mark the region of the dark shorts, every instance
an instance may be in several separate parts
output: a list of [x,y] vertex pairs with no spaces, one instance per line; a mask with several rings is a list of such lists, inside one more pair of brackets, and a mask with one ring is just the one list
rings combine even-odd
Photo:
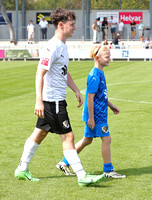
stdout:
[[36,127],[42,130],[46,130],[45,131],[54,133],[59,134],[65,134],[71,132],[72,130],[70,123],[70,121],[68,115],[67,108],[66,110],[67,104],[65,100],[63,101],[59,101],[58,103],[54,102],[48,102],[44,101],[44,115],[45,115],[44,119],[38,118],[37,122]]
[[112,28],[111,29],[111,33],[115,33],[116,32],[116,28],[114,27]]

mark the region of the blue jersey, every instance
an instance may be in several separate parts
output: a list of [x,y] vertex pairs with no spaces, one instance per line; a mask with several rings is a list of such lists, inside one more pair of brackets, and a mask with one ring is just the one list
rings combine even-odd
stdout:
[[107,88],[106,84],[106,80],[103,72],[97,68],[95,67],[94,67],[89,74],[87,80],[87,86],[85,100],[83,114],[82,120],[86,122],[87,122],[89,118],[88,109],[88,93],[90,93],[95,94],[94,99],[94,119],[96,124],[100,124],[107,123],[107,119],[108,101]]

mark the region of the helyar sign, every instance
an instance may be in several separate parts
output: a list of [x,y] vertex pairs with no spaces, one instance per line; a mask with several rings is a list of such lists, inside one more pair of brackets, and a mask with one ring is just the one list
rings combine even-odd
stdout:
[[139,24],[139,21],[143,19],[143,13],[141,12],[119,12],[119,19],[121,19],[122,20],[124,24],[131,24],[129,23],[133,20],[137,23],[135,24]]

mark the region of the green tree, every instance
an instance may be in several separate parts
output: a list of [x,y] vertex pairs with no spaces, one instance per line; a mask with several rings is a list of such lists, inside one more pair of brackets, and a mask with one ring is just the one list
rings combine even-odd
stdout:
[[[150,0],[90,0],[90,8],[93,9],[98,9],[102,10],[109,9],[120,9],[120,5],[121,5],[121,9],[149,9],[150,7]],[[57,7],[61,7],[69,9],[81,9],[82,7],[82,0],[60,0],[25,0],[27,10],[51,10],[55,8],[55,1],[57,6]],[[4,2],[7,10],[15,9],[15,4],[16,0],[8,0]],[[19,9],[21,9],[21,4],[22,0],[18,0],[19,4]]]
[[[26,9],[29,10],[50,10],[55,9],[55,1],[56,1],[56,5],[57,7],[61,7],[69,9],[81,9],[82,5],[82,0],[61,0],[63,1],[56,0],[46,0],[48,1],[44,0],[25,0],[26,5]],[[9,10],[14,10],[15,8],[15,4],[16,0],[7,0],[5,3],[5,5],[8,11]],[[21,8],[21,4],[22,0],[18,0],[19,8],[20,10]]]
[[[6,1],[5,2],[5,6],[7,10],[15,10],[16,6],[16,0],[8,0]],[[35,9],[35,8],[37,4],[38,3],[34,0],[25,0],[25,2],[26,8],[30,10]],[[21,8],[22,0],[18,0],[18,6],[20,10]]]
[[[29,1],[31,0],[28,0],[26,1],[27,9],[31,9],[29,8],[31,7],[29,3],[31,2],[32,6],[34,5],[34,7],[32,8],[37,9],[43,9],[41,10],[45,9],[50,10],[55,9],[55,0],[38,0],[34,2],[34,3],[33,5],[33,0]],[[61,7],[68,9],[81,9],[82,5],[82,0],[61,0],[63,1],[56,0],[56,5],[58,8]]]
[[[8,0],[4,2],[5,4],[6,10],[14,10],[15,9],[16,1],[17,0]],[[21,0],[18,0],[18,3],[20,9],[21,7]]]
[[101,9],[99,10],[106,9],[118,9],[119,7],[119,5],[120,1],[118,0],[101,0],[103,1],[99,0],[91,0],[91,9]]
[[150,0],[126,0],[128,1],[124,0],[91,0],[91,9],[120,9],[120,5],[121,5],[121,9],[149,9],[150,7]]
[[127,9],[125,8],[130,9],[149,9],[150,7],[150,0],[126,0],[128,1],[123,0],[122,3],[122,9]]

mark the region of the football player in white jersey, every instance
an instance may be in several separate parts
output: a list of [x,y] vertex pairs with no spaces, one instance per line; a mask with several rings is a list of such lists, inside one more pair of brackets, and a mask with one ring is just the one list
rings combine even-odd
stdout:
[[74,143],[74,137],[66,108],[67,104],[65,100],[66,96],[66,86],[70,87],[75,93],[79,103],[78,108],[83,104],[83,100],[79,90],[75,84],[72,78],[68,72],[68,67],[69,59],[67,51],[66,42],[67,38],[72,37],[73,33],[75,29],[75,13],[61,8],[60,8],[51,13],[51,20],[54,25],[55,29],[55,33],[54,37],[50,40],[44,48],[41,55],[36,74],[36,98],[35,113],[38,117],[37,123],[35,128],[32,134],[26,141],[20,163],[15,172],[15,176],[19,179],[29,180],[34,181],[39,181],[39,179],[33,177],[29,171],[28,166],[36,151],[43,139],[47,136],[48,132],[52,132],[60,135],[62,143],[63,149],[63,153],[65,157],[70,164],[78,179],[78,184],[81,186],[87,186],[91,184],[94,184],[103,179],[105,175],[87,175],[82,166],[79,158],[76,151]]

